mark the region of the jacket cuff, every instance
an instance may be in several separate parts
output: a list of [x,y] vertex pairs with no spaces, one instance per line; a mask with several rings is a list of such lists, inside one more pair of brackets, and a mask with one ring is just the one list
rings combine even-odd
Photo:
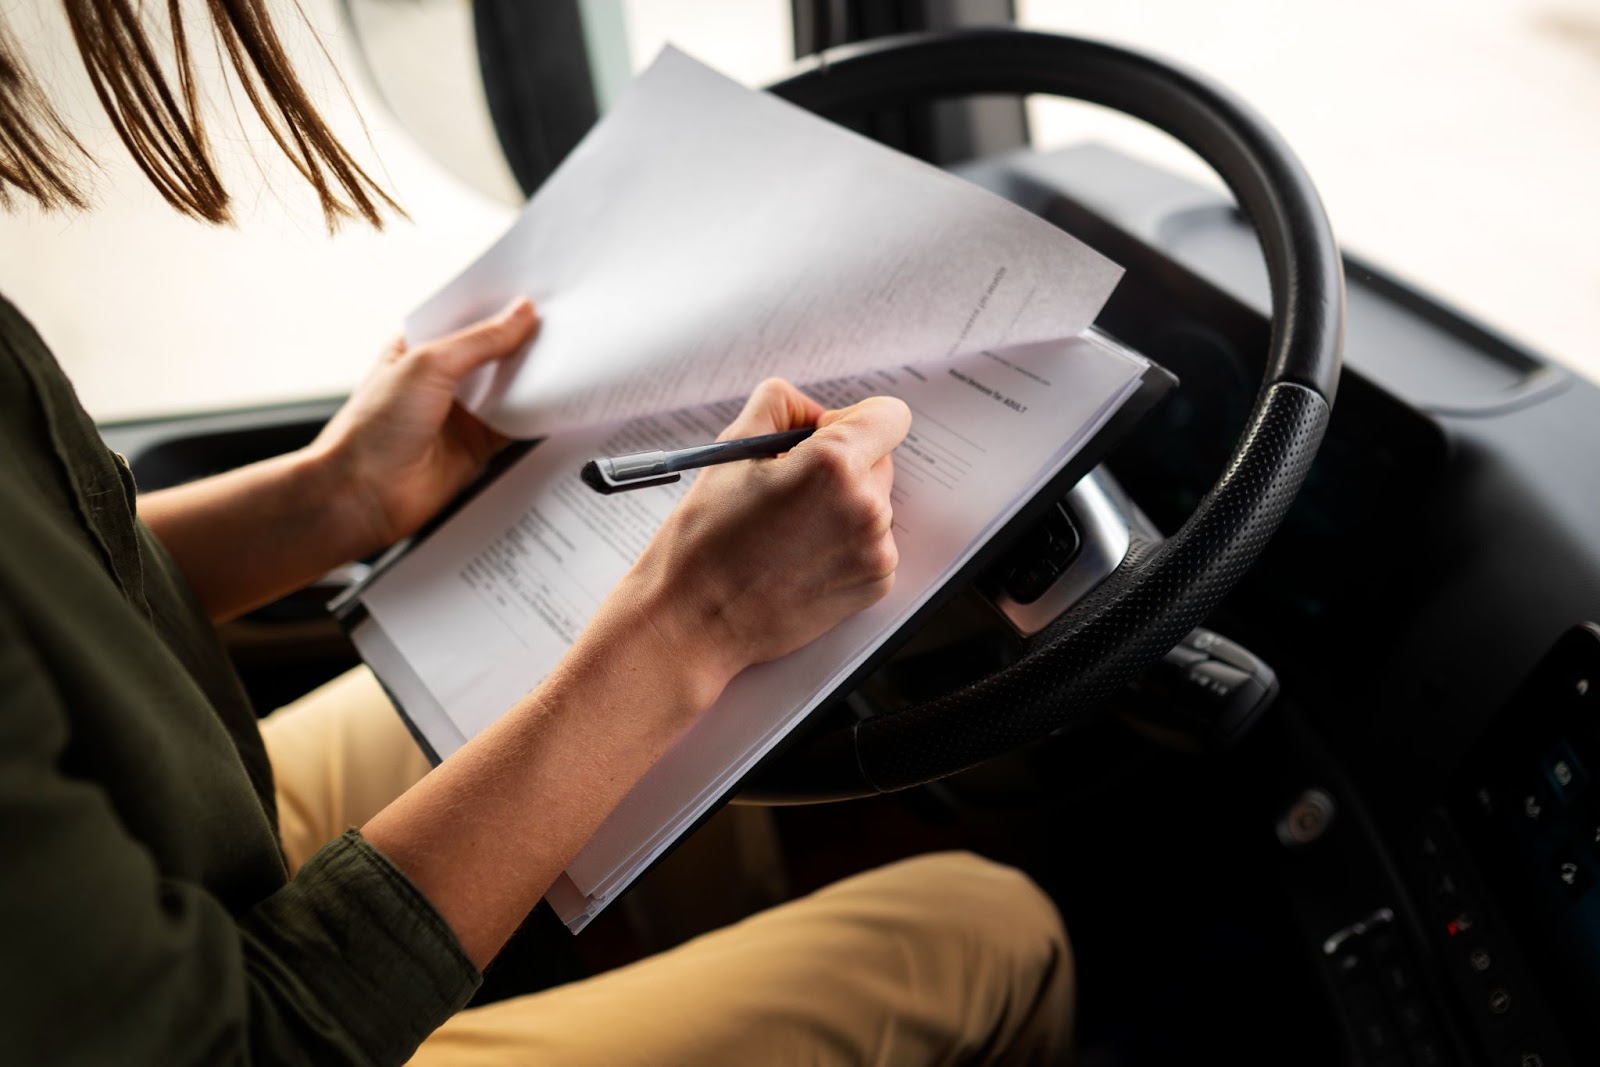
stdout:
[[483,980],[452,931],[434,907],[392,862],[352,829],[314,854],[289,884],[256,907],[243,924],[298,982],[373,1063],[400,1063],[409,1057],[424,1038],[464,1006]]

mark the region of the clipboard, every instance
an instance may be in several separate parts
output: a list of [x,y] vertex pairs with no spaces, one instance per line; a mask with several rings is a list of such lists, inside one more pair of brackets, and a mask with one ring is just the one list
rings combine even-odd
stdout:
[[[1147,364],[1130,396],[1052,477],[940,587],[888,636],[795,727],[692,822],[678,832],[670,844],[594,907],[594,914],[626,890],[626,886],[660,862],[683,840],[807,734],[809,728],[828,716],[841,701],[901,648],[932,616],[989,569],[1088,472],[1098,465],[1177,384],[1175,376],[1155,364]],[[329,605],[337,621],[375,674],[425,755],[436,765],[441,758],[431,738],[453,738],[461,744],[467,740],[366,605],[363,596],[381,578],[541,442],[519,442],[497,456],[486,471],[423,529],[379,557],[366,577]]]

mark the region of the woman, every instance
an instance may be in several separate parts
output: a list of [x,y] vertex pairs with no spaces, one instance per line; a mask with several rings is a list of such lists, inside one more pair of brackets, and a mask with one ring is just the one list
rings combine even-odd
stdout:
[[[967,856],[930,856],[856,878],[625,970],[550,992],[463,1012],[481,971],[615,804],[744,667],[791,652],[888,591],[896,561],[890,525],[891,453],[910,425],[904,404],[883,396],[829,412],[784,382],[763,383],[726,433],[735,437],[815,424],[819,432],[786,457],[706,471],[554,672],[496,723],[430,774],[368,675],[357,672],[258,725],[210,627],[414,531],[475,474],[501,441],[452,401],[466,373],[520,349],[537,325],[526,300],[455,335],[410,349],[396,342],[310,448],[240,470],[138,499],[127,466],[106,450],[39,336],[0,299],[0,831],[6,863],[0,889],[0,1063],[236,1062],[687,1063],[1042,1061],[1059,1054],[1067,1027],[1070,963],[1054,909],[1021,875]],[[169,25],[171,77],[133,0],[64,0],[79,51],[114,128],[157,189],[179,211],[221,223],[229,200],[210,160],[182,22]],[[262,0],[208,0],[212,29],[259,116],[319,195],[330,224],[354,215],[376,225],[388,200],[330,134],[292,74]],[[82,208],[72,168],[81,151],[5,37],[0,41],[0,198]]]

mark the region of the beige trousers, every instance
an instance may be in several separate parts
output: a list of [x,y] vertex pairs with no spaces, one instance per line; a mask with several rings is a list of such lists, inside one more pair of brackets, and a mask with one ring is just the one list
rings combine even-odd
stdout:
[[[1046,1064],[1063,1060],[1071,1027],[1073,964],[1061,921],[1049,900],[1023,875],[968,853],[925,855],[856,876],[629,966],[584,981],[462,1012],[430,1036],[412,1062],[416,1065],[569,1065]],[[369,672],[350,672],[264,720],[263,729],[276,777],[284,845],[293,869],[349,826],[360,824],[427,772],[428,765]]]

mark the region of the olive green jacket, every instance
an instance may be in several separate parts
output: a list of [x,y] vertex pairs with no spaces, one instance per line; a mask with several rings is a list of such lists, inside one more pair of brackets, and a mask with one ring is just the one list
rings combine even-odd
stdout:
[[271,772],[252,709],[208,621],[170,558],[135,516],[135,486],[125,463],[106,448],[41,339],[9,303],[0,298],[0,1064],[396,1063],[468,1000],[480,978],[437,913],[403,875],[354,831],[323,849],[290,881],[278,840]]

